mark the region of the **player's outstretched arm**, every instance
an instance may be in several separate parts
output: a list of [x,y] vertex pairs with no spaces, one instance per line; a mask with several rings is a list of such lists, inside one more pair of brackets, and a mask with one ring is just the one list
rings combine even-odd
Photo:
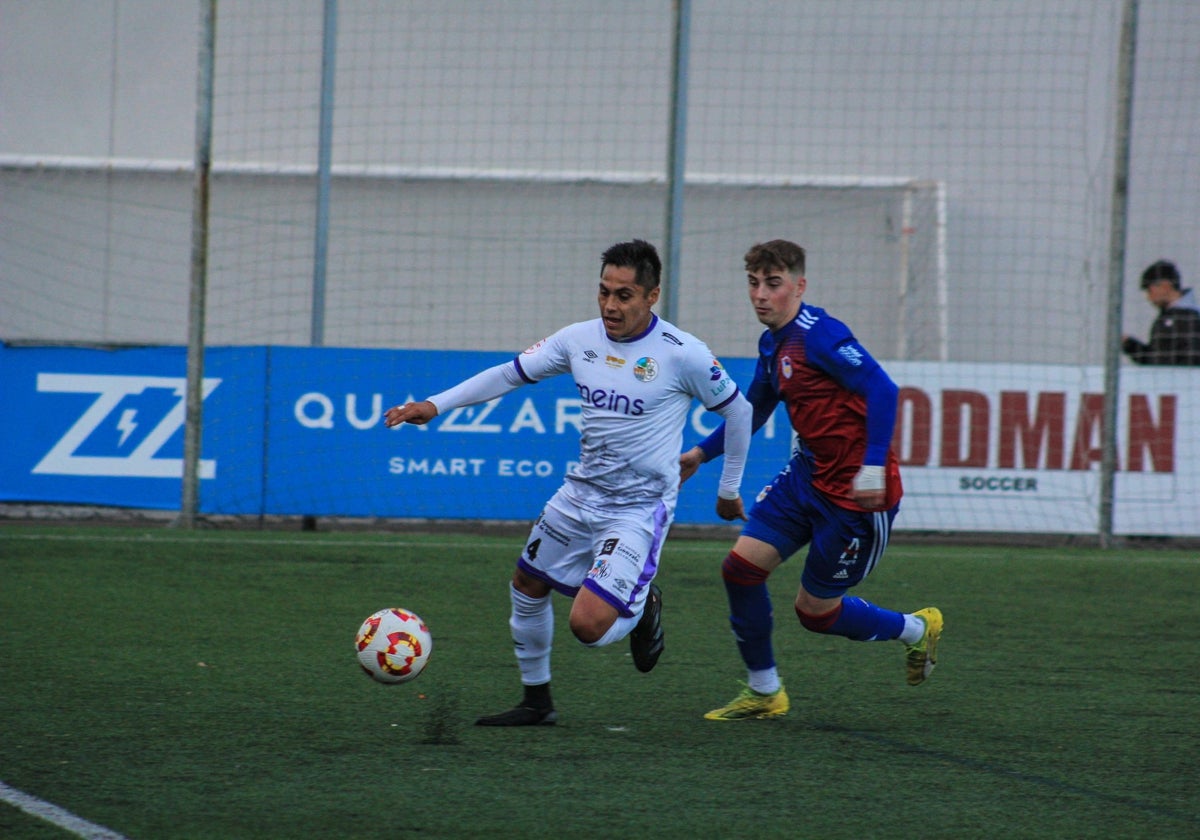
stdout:
[[394,427],[404,423],[410,423],[416,425],[424,425],[438,415],[438,409],[431,401],[424,401],[407,403],[403,405],[391,407],[385,413],[384,422],[387,427]]
[[505,394],[526,383],[513,362],[506,362],[484,370],[443,392],[432,395],[426,400],[395,406],[385,411],[384,422],[389,428],[405,422],[418,425],[427,423],[443,411],[485,402]]

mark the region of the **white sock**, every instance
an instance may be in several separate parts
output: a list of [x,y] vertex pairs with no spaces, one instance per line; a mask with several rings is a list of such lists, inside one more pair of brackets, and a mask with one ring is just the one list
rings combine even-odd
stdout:
[[540,685],[550,681],[550,656],[552,645],[554,619],[550,595],[539,599],[528,596],[510,585],[510,594],[512,609],[509,622],[523,685]]
[[913,614],[904,614],[905,623],[904,628],[898,638],[903,643],[907,645],[915,644],[920,641],[925,632],[926,626],[925,620]]
[[781,683],[776,666],[765,670],[748,672],[748,684],[751,689],[760,694],[773,694],[781,688]]
[[584,643],[590,647],[601,647],[622,639],[630,633],[640,620],[640,616],[626,617],[618,616],[614,622],[601,638],[592,643]]

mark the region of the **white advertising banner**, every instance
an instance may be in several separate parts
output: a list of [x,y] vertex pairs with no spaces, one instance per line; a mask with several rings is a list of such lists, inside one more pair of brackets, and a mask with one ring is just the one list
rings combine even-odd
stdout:
[[[1103,368],[1076,366],[892,362],[884,365],[901,390],[895,445],[900,455],[905,492],[896,527],[901,530],[976,531],[1097,534],[1099,528],[1101,444],[1105,410]],[[1117,428],[1117,471],[1114,488],[1114,533],[1124,535],[1200,536],[1200,368],[1121,367]]]

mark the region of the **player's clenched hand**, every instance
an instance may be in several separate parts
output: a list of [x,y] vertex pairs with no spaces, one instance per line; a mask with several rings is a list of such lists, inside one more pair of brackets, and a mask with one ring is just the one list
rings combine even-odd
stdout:
[[731,521],[737,519],[744,521],[747,519],[741,497],[731,499],[727,499],[718,497],[717,501],[716,510],[717,514],[725,521]]
[[867,510],[881,510],[886,501],[886,480],[883,466],[863,465],[857,474],[853,482],[853,496],[856,502]]
[[384,419],[385,426],[394,427],[406,422],[415,425],[423,425],[438,415],[438,410],[434,403],[427,401],[412,402],[390,408],[385,412]]

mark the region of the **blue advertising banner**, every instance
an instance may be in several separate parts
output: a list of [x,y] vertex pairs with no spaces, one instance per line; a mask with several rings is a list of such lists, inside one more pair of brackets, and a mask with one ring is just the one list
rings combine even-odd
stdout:
[[[75,348],[33,348],[0,346],[0,392],[3,396],[0,425],[0,500],[92,504],[147,508],[178,509],[182,493],[183,431],[186,391],[186,349],[177,346],[110,350]],[[203,454],[199,467],[203,485],[245,487],[257,484],[261,469],[265,351],[262,347],[212,348],[206,354]],[[249,511],[258,512],[256,499],[242,498]]]
[[[515,354],[456,351],[343,350],[314,348],[270,348],[270,391],[264,509],[271,513],[412,518],[533,519],[578,457],[581,402],[571,377],[561,376],[519,389],[486,404],[450,411],[425,426],[383,427],[383,412],[392,405],[429,396],[491,365],[509,361]],[[706,465],[681,493],[676,521],[713,524],[718,465]],[[764,444],[743,486],[747,495],[754,495],[787,459],[787,435],[779,445]],[[721,418],[696,403],[684,441],[694,444],[715,427]],[[753,361],[736,360],[726,363],[733,375],[747,384],[753,372]],[[759,437],[774,436],[777,424],[773,422]]]
[[426,425],[388,429],[382,424],[383,412],[392,405],[426,397],[486,367],[512,359],[513,354],[445,351],[401,351],[271,348],[271,399],[268,418],[269,471],[265,478],[265,506],[268,511],[331,515],[437,518],[527,519],[537,516],[541,504],[558,485],[578,446],[577,430],[562,418],[561,400],[579,401],[568,376],[518,390],[492,403],[448,412]]
[[[580,400],[570,376],[562,376],[516,390],[491,403],[445,413],[426,426],[388,429],[381,424],[385,408],[442,390],[486,367],[512,359],[509,353],[275,347],[214,347],[206,350],[199,496],[201,514],[533,520],[578,455]],[[904,475],[905,495],[898,526],[907,529],[1091,533],[1096,532],[1103,372],[1100,368],[897,362],[888,367],[901,388],[901,419],[895,440]],[[180,347],[117,349],[0,346],[0,501],[179,510],[182,492],[186,351]],[[1195,369],[1131,368],[1122,372],[1115,533],[1198,534],[1200,388]],[[754,438],[742,490],[748,505],[787,460],[791,433],[781,409]],[[682,524],[719,524],[714,512],[718,464],[707,464],[681,491],[675,520]],[[684,447],[699,441],[720,419],[695,403],[684,433]],[[722,360],[743,389],[752,378],[753,359]]]
[[[423,427],[384,428],[381,420],[386,407],[443,389],[488,366],[513,358],[509,353],[270,347],[208,348],[205,359],[200,505],[201,513],[529,520],[536,516],[578,454],[579,396],[566,375],[520,389],[487,404],[449,412]],[[0,347],[0,441],[0,500],[177,509],[181,499],[186,353],[180,346],[117,350]],[[742,491],[750,499],[787,458],[787,424],[777,417],[757,435]],[[706,465],[681,493],[676,521],[692,524],[720,522],[713,512],[718,465]],[[684,436],[685,446],[696,442],[720,420],[696,403]],[[753,360],[724,360],[743,388],[752,375]]]

